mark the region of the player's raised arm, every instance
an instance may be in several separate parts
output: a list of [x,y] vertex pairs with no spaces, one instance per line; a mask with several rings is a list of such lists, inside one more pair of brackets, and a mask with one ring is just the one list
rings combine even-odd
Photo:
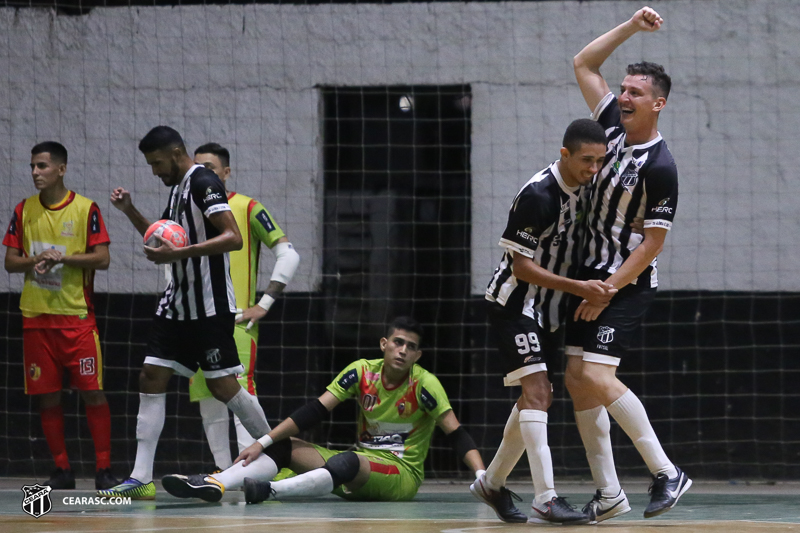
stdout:
[[448,442],[456,453],[473,472],[477,476],[480,472],[485,470],[484,464],[475,442],[467,431],[460,424],[452,410],[449,410],[440,416],[436,423],[446,434]]
[[295,411],[267,434],[259,439],[253,444],[244,450],[233,463],[244,461],[245,467],[255,459],[269,446],[274,442],[280,441],[296,435],[301,431],[313,427],[319,423],[325,415],[342,402],[327,390],[319,398],[312,401]]
[[617,47],[635,34],[641,31],[653,32],[659,29],[663,22],[662,17],[653,9],[645,6],[636,12],[630,19],[592,41],[573,58],[573,65],[577,81],[590,110],[594,111],[597,105],[610,90],[608,85],[600,73],[600,67]]
[[150,221],[141,214],[133,204],[129,191],[121,187],[117,187],[112,192],[110,198],[112,205],[124,213],[134,226],[143,237],[150,225]]

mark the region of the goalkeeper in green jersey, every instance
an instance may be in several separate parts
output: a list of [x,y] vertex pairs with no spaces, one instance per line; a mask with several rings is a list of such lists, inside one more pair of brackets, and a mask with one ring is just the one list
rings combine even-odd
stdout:
[[[379,340],[383,359],[355,361],[342,370],[321,396],[296,411],[269,433],[241,453],[233,466],[220,473],[211,475],[168,475],[162,481],[164,488],[176,497],[195,497],[212,502],[219,501],[225,491],[244,486],[246,502],[256,503],[269,499],[321,496],[331,492],[345,499],[365,501],[404,501],[414,498],[424,478],[424,465],[435,426],[442,428],[455,452],[476,475],[483,473],[483,462],[474,442],[456,418],[442,385],[434,375],[416,364],[422,353],[420,349],[421,327],[414,319],[399,317],[388,326],[386,336]],[[335,407],[348,398],[354,398],[359,406],[356,451],[335,451],[294,438],[296,434],[317,424]],[[271,481],[282,467],[290,467],[298,476],[278,481]]]
[[[195,150],[194,163],[202,165],[216,173],[226,186],[228,201],[244,242],[241,250],[230,252],[230,271],[237,307],[242,309],[236,318],[237,326],[234,331],[234,338],[241,363],[245,370],[238,378],[242,387],[250,393],[252,401],[257,402],[254,376],[258,341],[258,326],[256,322],[267,314],[272,304],[291,280],[299,264],[299,256],[282,230],[261,203],[251,198],[228,189],[228,180],[231,175],[229,150],[216,143],[207,143]],[[201,369],[190,379],[190,401],[199,403],[204,428],[217,468],[221,470],[230,467],[232,463],[229,436],[229,415],[227,407],[211,395]],[[256,291],[261,247],[262,243],[274,253],[277,259],[270,278],[270,282],[262,298],[256,304]],[[234,416],[238,447],[240,452],[255,442],[239,420]]]

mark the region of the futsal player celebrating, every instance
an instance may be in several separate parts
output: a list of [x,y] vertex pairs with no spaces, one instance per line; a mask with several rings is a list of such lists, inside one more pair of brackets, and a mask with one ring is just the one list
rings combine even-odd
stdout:
[[[657,258],[674,218],[678,196],[677,168],[664,140],[657,129],[658,119],[667,102],[671,81],[661,65],[646,62],[629,65],[618,96],[612,93],[598,69],[617,47],[639,31],[658,31],[664,20],[653,10],[644,6],[629,20],[594,40],[574,57],[574,70],[582,93],[595,118],[605,129],[608,139],[606,160],[595,181],[588,221],[588,234],[584,273],[586,279],[602,279],[619,290],[606,307],[591,301],[580,302],[575,311],[575,328],[568,324],[567,341],[568,364],[565,381],[574,403],[576,420],[597,489],[595,496],[585,508],[595,523],[630,511],[630,506],[616,475],[611,447],[609,413],[632,440],[651,473],[650,502],[644,513],[646,519],[670,510],[693,482],[666,455],[652,427],[642,403],[616,376],[616,371],[655,296],[657,284]],[[631,233],[629,224],[635,216],[644,217],[644,235]]]
[[57,468],[45,484],[55,489],[75,489],[75,479],[65,447],[64,420],[61,404],[62,375],[65,369],[69,371],[71,385],[79,389],[85,405],[88,424],[94,444],[96,457],[95,489],[106,489],[119,483],[110,473],[110,410],[103,390],[103,365],[92,300],[94,271],[107,269],[110,263],[108,234],[98,206],[92,201],[67,189],[64,182],[68,159],[66,147],[53,141],[37,144],[31,151],[31,170],[34,186],[39,193],[17,204],[3,241],[6,247],[5,268],[9,273],[25,273],[20,303],[23,319],[23,345],[26,394],[38,396],[43,431]]
[[[194,162],[214,172],[222,181],[226,188],[228,202],[244,242],[242,249],[230,252],[230,270],[237,306],[244,310],[237,318],[234,333],[239,359],[245,370],[239,377],[239,382],[252,396],[256,394],[254,377],[258,340],[258,330],[257,321],[265,316],[276,299],[292,279],[299,263],[299,256],[281,229],[261,203],[240,193],[227,191],[228,180],[231,175],[229,150],[216,143],[209,143],[196,148]],[[199,404],[206,436],[218,469],[223,470],[232,465],[228,434],[229,428],[229,412],[226,405],[213,397],[206,384],[202,369],[189,381],[190,400]],[[256,303],[255,299],[261,247],[262,243],[275,253],[276,259],[269,285],[261,299]],[[236,416],[234,416],[239,453],[255,442]]]
[[[580,281],[575,279],[578,267],[584,213],[588,203],[588,193],[583,186],[591,183],[605,156],[606,137],[602,126],[589,119],[579,119],[569,125],[564,135],[559,159],[532,177],[517,194],[512,203],[506,228],[499,243],[505,251],[486,292],[491,328],[496,338],[506,375],[504,379],[506,386],[522,386],[522,392],[507,421],[502,442],[486,473],[476,479],[470,490],[479,499],[492,507],[500,519],[509,522],[581,524],[589,522],[589,517],[571,506],[555,492],[551,455],[547,440],[547,412],[552,400],[552,387],[547,372],[559,359],[559,352],[564,346],[565,293],[571,293],[604,306],[616,291],[601,280]],[[504,487],[507,477],[526,449],[535,492],[530,519],[513,505],[510,492]]]
[[[139,143],[139,148],[153,171],[171,191],[168,205],[161,218],[178,222],[186,231],[190,243],[181,249],[159,236],[161,247],[144,247],[147,258],[156,264],[170,264],[170,282],[159,299],[148,337],[146,355],[140,376],[140,402],[137,423],[137,450],[134,468],[129,478],[112,489],[97,492],[99,496],[121,496],[136,499],[155,499],[155,490],[152,475],[155,452],[164,423],[167,384],[175,371],[189,379],[202,367],[210,392],[239,417],[247,431],[254,437],[264,436],[269,429],[263,412],[256,399],[240,386],[235,376],[243,371],[233,336],[236,307],[232,282],[230,277],[228,252],[242,248],[242,239],[228,203],[223,183],[214,172],[193,163],[178,132],[168,126],[159,126],[152,129]],[[144,235],[151,223],[134,207],[128,191],[120,187],[112,192],[111,203],[125,214],[140,234]]]
[[[439,380],[432,374],[416,364],[422,354],[420,347],[422,328],[416,321],[407,317],[399,317],[388,326],[386,336],[379,340],[383,359],[355,361],[342,370],[321,396],[293,413],[267,435],[245,450],[231,468],[213,476],[193,475],[170,475],[162,479],[166,491],[178,497],[197,497],[209,501],[219,501],[225,491],[244,486],[246,502],[256,503],[269,499],[321,496],[331,492],[345,499],[365,501],[405,501],[414,497],[424,478],[423,464],[429,448],[434,426],[442,428],[455,452],[477,474],[483,471],[483,463],[473,440],[459,423]],[[316,425],[334,408],[349,397],[355,399],[359,405],[357,450],[341,452],[308,443],[292,436]],[[278,481],[269,482],[282,467],[288,467],[300,475]]]

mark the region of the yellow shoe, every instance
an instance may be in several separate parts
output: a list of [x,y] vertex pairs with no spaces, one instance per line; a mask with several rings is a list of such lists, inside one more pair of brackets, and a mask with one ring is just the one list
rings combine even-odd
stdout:
[[128,478],[120,484],[108,489],[102,490],[98,490],[96,494],[101,497],[120,497],[129,498],[132,500],[155,500],[156,488],[154,482],[143,483],[133,478]]

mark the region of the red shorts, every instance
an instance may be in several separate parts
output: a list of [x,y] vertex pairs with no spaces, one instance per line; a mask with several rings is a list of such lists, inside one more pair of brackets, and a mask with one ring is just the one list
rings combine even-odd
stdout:
[[99,340],[99,334],[96,326],[63,329],[55,328],[23,329],[23,344],[26,394],[33,395],[56,392],[62,389],[64,368],[68,369],[70,376],[70,385],[80,390],[102,390],[102,358]]

